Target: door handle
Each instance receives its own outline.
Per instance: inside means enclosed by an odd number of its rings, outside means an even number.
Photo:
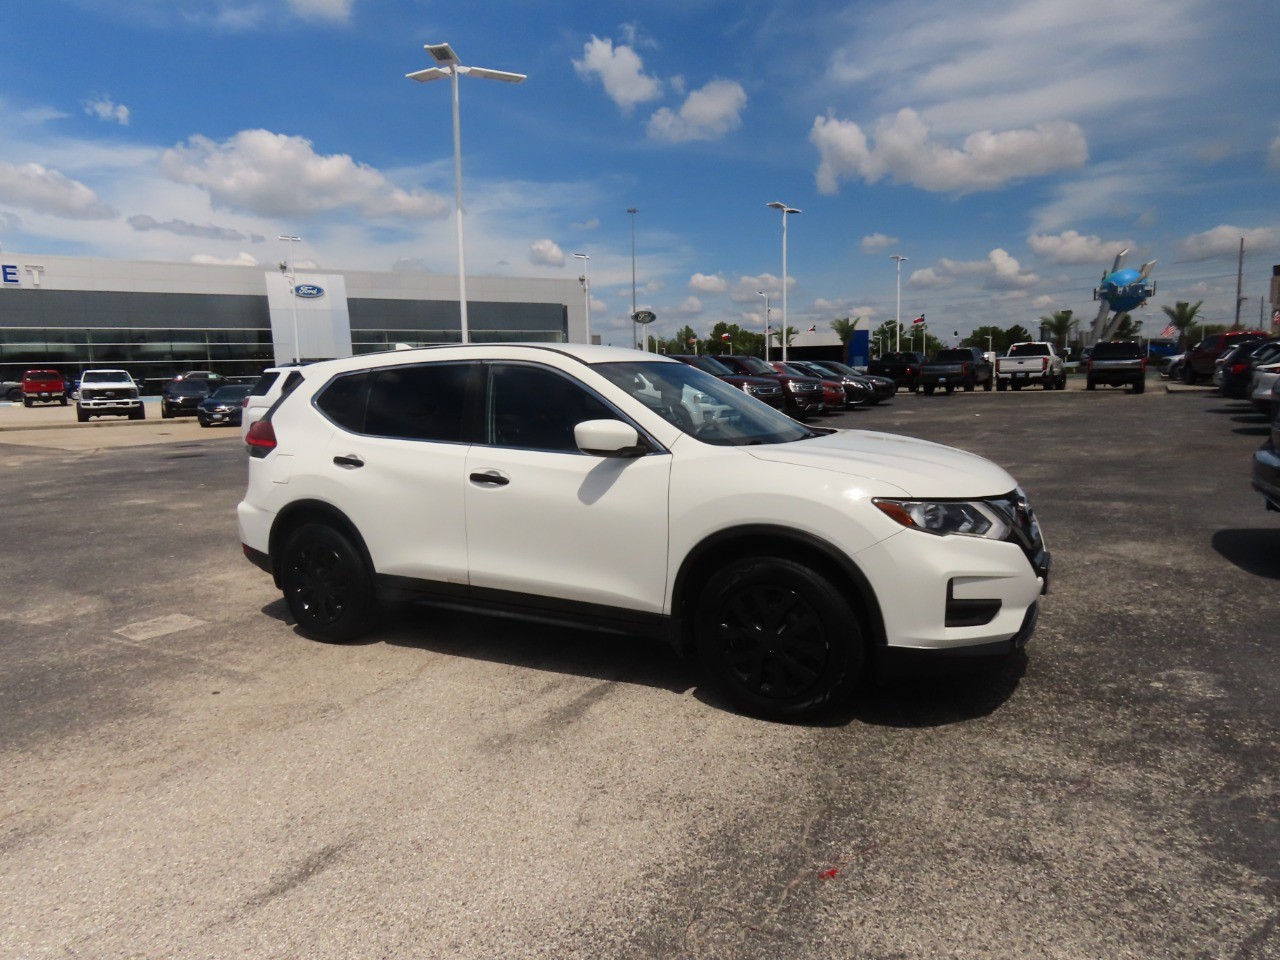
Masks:
[[[364,466],[364,461],[359,457],[355,455],[340,455],[333,458],[333,463],[338,466],[348,469],[358,468]]]
[[[505,486],[510,482],[508,478],[494,471],[489,471],[485,472],[475,472],[470,474],[469,479],[474,483],[493,486]]]

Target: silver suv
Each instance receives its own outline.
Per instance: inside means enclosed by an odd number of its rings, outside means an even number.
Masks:
[[[275,578],[303,635],[326,641],[350,641],[369,629],[383,594],[662,637],[698,658],[710,683],[739,710],[790,720],[849,699],[861,676],[893,655],[1006,654],[1023,646],[1033,629],[1050,562],[1027,498],[1002,468],[968,452],[895,435],[809,428],[700,369],[655,355],[608,347],[501,344],[430,348],[320,362],[248,432],[250,479],[237,515],[245,555]]]

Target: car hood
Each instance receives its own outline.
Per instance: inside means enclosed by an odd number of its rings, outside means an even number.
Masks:
[[[1014,490],[1017,484],[1013,477],[1002,468],[981,456],[951,447],[900,435],[856,430],[842,430],[831,434],[794,442],[743,448],[752,456],[773,462],[794,464],[843,474],[850,477],[892,485],[905,497],[972,498],[999,496]]]

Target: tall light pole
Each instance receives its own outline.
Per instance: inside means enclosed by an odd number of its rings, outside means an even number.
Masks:
[[[789,214],[798,214],[803,212],[777,201],[767,203],[768,207],[781,211],[782,215],[782,324],[783,328],[781,337],[782,345],[782,362],[787,362],[788,344],[787,275],[787,218]]]
[[[769,342],[770,334],[770,314],[769,297],[766,291],[758,291],[757,293],[764,298],[765,304],[765,320],[764,324],[765,340],[765,359],[768,363],[770,350]]]
[[[301,359],[297,302],[297,297],[295,289],[296,283],[296,277],[294,269],[295,262],[293,254],[293,244],[302,240],[297,236],[282,235],[277,238],[288,243],[287,275],[289,284],[289,292],[292,307],[294,360],[299,363]]]
[[[583,274],[580,278],[584,292],[584,302],[586,333],[586,343],[591,344],[590,299],[590,284],[587,272],[590,258],[588,254],[572,253],[572,257],[584,261],[583,268]]]
[[[428,82],[450,76],[452,82],[452,101],[455,185],[456,224],[459,271],[460,332],[462,343],[469,343],[469,333],[465,279],[465,264],[463,226],[462,182],[459,95],[458,76],[462,74],[513,83],[524,82],[526,75],[463,65],[448,43],[424,46],[439,66],[433,67],[407,74],[407,78],[420,82]]]
[[[900,308],[901,297],[900,292],[901,284],[900,280],[901,272],[901,262],[908,260],[907,257],[899,255],[891,255],[890,259],[894,260],[896,264],[897,280],[897,301],[895,319],[895,352],[900,352],[901,309]]]
[[[632,279],[631,313],[633,320],[633,329],[632,344],[636,344],[637,332],[637,324],[634,317],[637,310],[636,287],[636,247],[635,216],[638,212],[638,208],[632,207],[627,209],[631,224],[631,257]],[[647,333],[646,335],[646,348],[647,346]]]

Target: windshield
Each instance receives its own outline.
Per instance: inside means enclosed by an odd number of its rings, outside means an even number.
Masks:
[[[252,385],[230,385],[219,388],[211,395],[210,399],[214,401],[238,401],[242,400],[249,395],[252,389]]]
[[[696,356],[684,361],[697,368],[716,376],[730,376],[734,375],[734,371],[729,367],[718,360],[708,356]]]
[[[181,395],[186,396],[205,395],[209,393],[209,386],[207,381],[192,380],[194,381],[174,381],[167,385],[166,392],[172,395]]]
[[[130,377],[125,371],[88,371],[83,374],[82,383],[88,384],[95,383],[118,383],[133,384]]]
[[[594,364],[592,368],[630,396],[644,404],[668,422],[705,443],[724,446],[783,443],[820,435],[769,406],[703,371],[683,363],[629,361],[620,363]]]
[[[936,358],[941,361],[965,361],[972,360],[973,356],[971,352],[961,349],[944,349],[937,353]]]
[[[753,375],[777,376],[777,371],[759,357],[743,357],[739,360],[749,371]]]
[[[915,363],[919,362],[920,358],[918,354],[911,352],[893,352],[884,354],[880,358],[881,362],[893,363],[898,362],[911,363]]]

